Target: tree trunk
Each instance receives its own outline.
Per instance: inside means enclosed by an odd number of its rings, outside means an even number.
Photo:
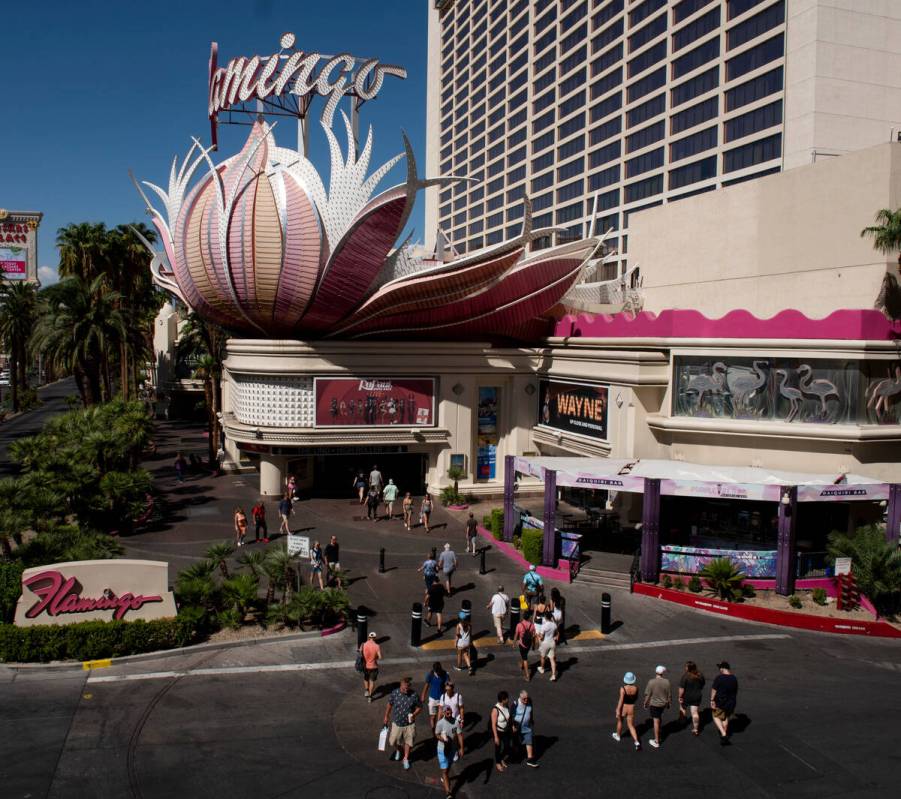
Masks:
[[[79,364],[75,363],[73,370],[73,373],[76,380],[76,383],[83,407],[87,408],[88,404],[86,386],[86,377],[84,371]]]
[[[10,350],[9,372],[10,372],[11,404],[13,412],[18,412],[19,408],[18,365],[16,347],[11,345]]]
[[[28,388],[27,369],[27,355],[24,341],[17,342],[19,351],[18,355],[19,381],[20,388],[23,393],[27,392]]]
[[[208,463],[212,469],[215,460],[216,449],[214,447],[214,425],[216,420],[212,407],[212,377],[208,376],[204,378],[204,388],[205,398],[208,420]]]
[[[106,402],[110,401],[112,397],[112,384],[110,370],[110,363],[108,354],[105,350],[101,357],[101,364],[102,386],[101,401]]]
[[[218,377],[214,375],[211,380],[212,400],[212,421],[213,427],[212,431],[213,445],[217,454],[220,446],[221,428],[218,415],[220,411],[220,396],[221,389]]]
[[[123,399],[127,401],[129,396],[128,361],[128,350],[126,342],[122,341],[120,344],[120,350],[119,354],[120,360],[120,389]]]
[[[85,376],[85,390],[84,394],[86,407],[92,406],[101,401],[101,366],[95,359],[86,359],[82,362],[81,367]]]

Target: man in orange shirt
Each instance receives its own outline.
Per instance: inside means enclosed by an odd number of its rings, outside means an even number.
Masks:
[[[370,703],[373,701],[373,696],[378,675],[379,660],[382,656],[380,648],[376,641],[376,632],[370,632],[367,641],[362,644],[360,648],[364,663],[363,677],[364,683],[364,695]]]

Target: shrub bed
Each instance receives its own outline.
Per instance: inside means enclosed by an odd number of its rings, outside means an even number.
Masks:
[[[529,562],[536,565],[541,563],[543,544],[543,531],[532,528],[524,528],[522,532],[522,549],[523,557]]]

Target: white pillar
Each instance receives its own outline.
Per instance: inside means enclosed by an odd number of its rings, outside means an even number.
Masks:
[[[285,472],[287,460],[284,456],[275,456],[267,454],[262,454],[260,460],[260,494],[264,496],[281,496],[285,489]]]

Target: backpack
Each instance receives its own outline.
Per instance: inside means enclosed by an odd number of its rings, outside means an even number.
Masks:
[[[523,631],[521,638],[522,646],[525,648],[531,649],[533,642],[533,627],[530,623]]]

